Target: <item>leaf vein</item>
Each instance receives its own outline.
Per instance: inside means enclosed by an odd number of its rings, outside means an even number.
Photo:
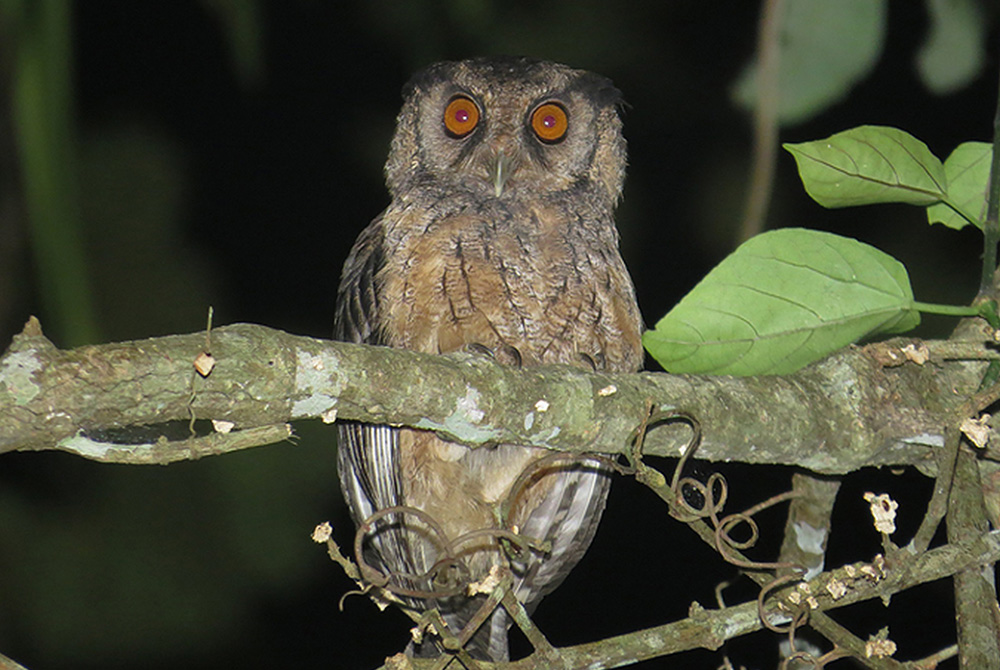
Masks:
[[[845,169],[814,156],[803,154],[804,157],[829,169],[839,173],[847,177],[857,178],[875,184],[893,189],[897,188],[940,198],[940,191],[927,190],[917,186],[902,186],[897,183],[893,183],[878,179],[868,175],[863,175],[858,171],[850,172]],[[836,149],[849,156],[841,148]],[[854,167],[857,169],[856,162]]]
[[[924,162],[919,159],[897,138],[893,137],[889,137],[889,140],[898,145],[924,173],[932,183],[934,183],[937,188],[939,193],[945,193],[945,186],[938,181],[930,172]]]
[[[747,257],[753,257],[776,262],[795,268],[812,272],[839,284],[848,285],[855,285],[885,296],[896,298],[904,297],[898,293],[857,279],[855,266],[835,247],[831,245],[827,245],[842,257],[845,263],[850,266],[855,278],[845,279],[826,273],[805,262],[796,262],[783,258],[747,253]],[[888,276],[893,286],[898,286],[898,282],[885,267],[879,264],[882,272]],[[718,282],[718,286],[729,286],[750,288],[748,285],[728,282]]]

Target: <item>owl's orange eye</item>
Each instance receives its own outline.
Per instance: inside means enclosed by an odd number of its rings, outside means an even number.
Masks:
[[[545,143],[556,143],[563,140],[568,130],[568,115],[563,106],[555,102],[547,102],[536,108],[532,113],[530,119],[531,126],[537,137]]]
[[[465,96],[460,95],[454,97],[448,104],[444,113],[444,125],[447,132],[454,138],[460,138],[466,136],[477,127],[480,116],[479,110],[474,101]]]

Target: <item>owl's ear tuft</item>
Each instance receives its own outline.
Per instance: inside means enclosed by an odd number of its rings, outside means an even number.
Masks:
[[[611,80],[600,75],[583,71],[573,88],[584,94],[598,106],[617,106],[622,103],[622,94],[613,84]]]
[[[430,88],[433,84],[442,80],[451,78],[451,75],[458,63],[450,61],[442,61],[430,65],[415,73],[411,77],[404,85],[401,92],[403,99],[407,100],[420,91],[425,91]]]

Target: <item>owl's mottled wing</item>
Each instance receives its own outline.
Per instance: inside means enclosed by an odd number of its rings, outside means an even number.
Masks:
[[[358,237],[346,261],[338,290],[334,324],[334,339],[341,341],[368,344],[379,344],[378,328],[379,300],[375,282],[377,273],[384,263],[382,247],[384,235],[382,214],[367,226]]]
[[[388,426],[351,422],[339,422],[338,468],[342,489],[352,515],[358,525],[379,510],[404,504],[397,462],[399,431]],[[345,263],[337,298],[334,332],[335,340],[379,345],[379,301],[376,285],[376,275],[382,264],[383,221],[379,216],[360,234]],[[378,568],[413,572],[407,553],[404,534],[397,524],[385,523],[383,531],[371,534],[371,551],[366,558]]]

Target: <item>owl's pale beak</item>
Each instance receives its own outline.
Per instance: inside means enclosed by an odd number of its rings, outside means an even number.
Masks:
[[[496,197],[500,197],[504,190],[506,184],[514,170],[515,166],[515,157],[506,155],[502,150],[497,153],[492,172],[493,182]]]

